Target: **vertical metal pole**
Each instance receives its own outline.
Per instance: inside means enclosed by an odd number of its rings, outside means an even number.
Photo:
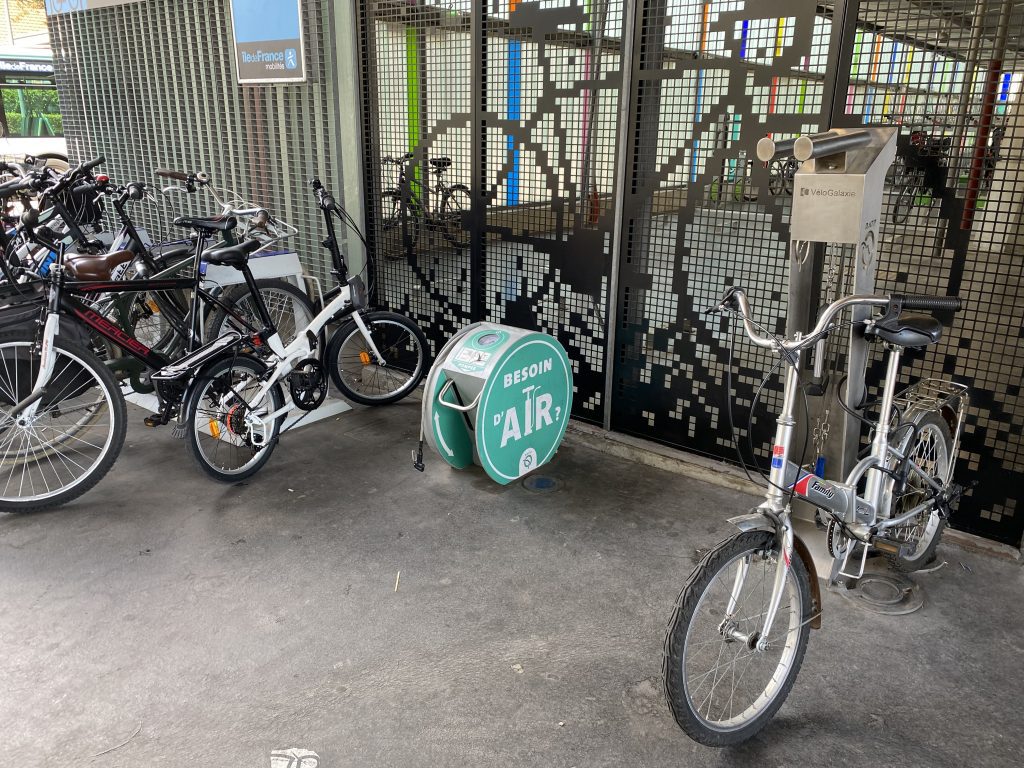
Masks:
[[[360,2],[358,12],[362,42],[360,59],[364,101],[362,105],[363,135],[368,142],[363,169],[364,187],[369,204],[365,209],[365,230],[369,247],[368,257],[375,255],[378,236],[377,225],[380,220],[380,175],[377,169],[381,168],[380,157],[379,115],[376,37],[376,31],[373,18],[374,6]],[[371,300],[377,304],[382,287],[374,275],[367,275],[372,288]]]
[[[472,3],[471,18],[471,93],[477,95],[472,101],[471,124],[471,177],[473,181],[471,213],[470,252],[470,318],[473,323],[482,320],[484,315],[483,299],[485,259],[486,193],[486,128],[485,115],[487,107],[487,65],[486,4],[484,0]]]
[[[367,225],[368,211],[365,201],[373,192],[373,186],[366,183],[367,145],[363,137],[369,135],[366,131],[366,118],[368,89],[365,69],[359,78],[337,77],[336,103],[332,105],[336,123],[343,128],[334,139],[335,151],[339,152],[341,178],[334,181],[342,185],[342,200],[347,210],[362,227],[363,231],[369,233]],[[330,17],[330,30],[335,46],[335,64],[339,73],[362,69],[359,54],[359,37],[363,22],[363,14],[355,4],[339,3],[332,6]],[[361,272],[368,261],[368,255],[358,237],[346,228],[346,257],[350,271],[354,274]],[[360,105],[356,110],[351,109],[352,104]]]
[[[956,115],[956,123],[952,146],[952,151],[956,153],[957,161],[956,166],[953,170],[955,180],[959,175],[958,169],[962,162],[969,107],[984,25],[984,20],[988,7],[988,0],[976,0],[975,7],[971,23],[971,30],[965,64],[964,84],[961,92]]]
[[[619,319],[619,274],[625,236],[625,207],[631,196],[627,194],[627,180],[632,165],[629,161],[634,111],[635,37],[637,30],[637,5],[640,0],[624,0],[620,63],[622,74],[617,117],[618,139],[616,150],[617,166],[614,180],[613,195],[614,205],[610,270],[607,297],[606,322],[605,382],[603,398],[603,428],[611,430],[612,403],[614,392],[617,334]]]
[[[823,92],[824,98],[829,100],[828,111],[829,125],[821,127],[836,127],[861,122],[845,114],[845,95],[848,89],[853,62],[854,44],[856,36],[860,0],[838,0],[834,5],[832,31]]]
[[[973,223],[980,186],[984,171],[986,151],[991,128],[995,102],[1000,86],[1000,79],[1003,68],[1003,57],[1006,47],[1010,17],[1013,6],[1012,0],[1004,0],[1000,12],[993,53],[987,69],[984,84],[982,108],[978,124],[965,204],[960,228],[970,230]]]

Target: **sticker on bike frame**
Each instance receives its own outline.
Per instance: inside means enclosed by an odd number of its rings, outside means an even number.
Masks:
[[[771,463],[772,468],[782,468],[784,465],[784,458],[785,450],[783,446],[777,445],[773,447],[773,457]]]

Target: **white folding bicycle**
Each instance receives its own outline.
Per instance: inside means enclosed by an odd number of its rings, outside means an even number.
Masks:
[[[209,344],[152,375],[168,417],[177,412],[194,458],[208,474],[223,481],[235,481],[251,476],[265,464],[277,443],[285,416],[293,410],[313,411],[325,401],[329,378],[348,399],[367,406],[393,403],[411,393],[424,377],[428,366],[427,341],[418,326],[406,316],[386,311],[366,312],[366,289],[359,275],[350,277],[335,234],[333,216],[352,226],[345,213],[317,178],[311,183],[326,221],[328,236],[323,245],[331,252],[337,286],[325,294],[323,309],[285,346],[259,293],[253,293],[253,305],[264,330],[252,335],[232,328]],[[262,245],[256,239],[205,253],[206,262],[238,268],[251,288],[254,279],[247,263],[248,256]],[[349,317],[324,345],[320,338],[328,323]]]

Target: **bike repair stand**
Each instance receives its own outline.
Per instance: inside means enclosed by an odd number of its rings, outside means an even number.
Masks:
[[[822,307],[846,294],[874,294],[885,176],[896,155],[897,127],[867,127],[851,129],[834,129],[826,133],[780,142],[764,139],[758,145],[758,158],[764,161],[792,155],[801,163],[795,174],[792,201],[787,336],[810,331]],[[801,360],[811,424],[803,425],[804,413],[798,413],[794,441],[799,446],[805,426],[810,436],[806,461],[819,477],[827,470],[832,477],[844,477],[857,462],[862,426],[858,419],[844,410],[839,397],[854,410],[865,400],[865,378],[870,344],[854,324],[847,333],[838,330]],[[830,574],[834,563],[817,528],[815,507],[796,500],[792,514],[797,533],[802,529],[819,574]],[[870,307],[852,309],[854,321],[870,318]],[[829,372],[833,366],[848,373],[846,380]],[[852,590],[857,584],[845,583],[846,590]]]

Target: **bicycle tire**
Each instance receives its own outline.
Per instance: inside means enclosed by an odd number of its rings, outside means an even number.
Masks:
[[[935,412],[926,412],[916,423],[917,429],[906,436],[899,447],[900,453],[912,459],[934,479],[945,483],[950,467],[953,443],[949,427],[941,415]],[[920,513],[905,525],[889,529],[887,536],[908,543],[912,540],[916,542],[913,552],[906,556],[886,553],[886,558],[898,569],[905,572],[912,572],[923,568],[932,560],[945,526],[945,521],[934,508]],[[897,499],[892,499],[890,517],[896,517],[921,503],[924,493],[923,481],[913,472],[907,482],[914,488]],[[925,455],[928,451],[934,451],[931,456]]]
[[[784,171],[784,166],[782,160],[774,160],[769,167],[769,173],[768,186],[770,194],[774,196],[779,196],[785,190],[785,183],[782,175]]]
[[[677,599],[665,641],[664,676],[667,701],[678,725],[694,740],[705,745],[719,747],[734,745],[750,739],[768,723],[788,696],[803,660],[809,635],[810,588],[807,570],[798,553],[794,551],[784,593],[772,632],[776,639],[766,651],[751,650],[749,645],[723,633],[723,626],[749,635],[760,629],[765,601],[769,600],[776,567],[770,557],[778,557],[774,535],[763,530],[740,533],[716,546],[701,560]],[[725,615],[725,608],[736,577],[728,573],[733,564],[749,558],[749,566],[741,585],[738,604],[732,616]],[[751,689],[751,702],[735,715],[736,688],[746,678]],[[723,689],[716,698],[716,687],[728,677],[733,684],[727,700]],[[747,677],[759,656],[769,661],[757,667],[753,678]],[[703,653],[714,665],[707,671],[697,653]],[[747,607],[747,598],[761,599],[761,607]],[[706,696],[702,689],[711,674],[712,685]],[[777,662],[770,661],[779,645],[783,646]],[[734,665],[745,660],[739,678]],[[722,716],[717,719],[712,714],[720,707]],[[756,578],[758,564],[761,568],[761,581]],[[718,674],[731,663],[734,669]],[[723,652],[730,661],[722,664]],[[704,696],[695,706],[692,699]],[[690,677],[687,672],[696,672],[698,676]],[[700,623],[708,618],[706,628]]]
[[[404,205],[400,190],[390,188],[381,194],[381,226],[376,245],[378,254],[387,260],[397,260],[414,250],[419,238],[419,222],[414,201],[410,201],[410,205]]]
[[[363,405],[381,405],[393,403],[407,396],[421,382],[427,371],[428,363],[427,341],[423,333],[413,321],[403,315],[386,311],[364,313],[362,317],[386,365],[382,367],[374,363],[372,353],[356,323],[350,320],[333,334],[326,350],[324,360],[334,385],[348,399]]]
[[[244,409],[269,407],[274,412],[283,405],[283,394],[278,386],[272,386],[268,392],[270,404],[248,402],[245,398],[255,396],[261,383],[260,378],[267,370],[267,366],[255,356],[239,354],[213,363],[199,373],[189,395],[186,410],[186,425],[189,450],[195,461],[206,474],[223,482],[236,482],[252,476],[267,463],[275,447],[284,416],[278,417],[269,426],[269,433],[262,435],[264,441],[261,448],[253,444],[250,431],[244,420]],[[224,457],[223,462],[229,461],[229,457],[238,457],[241,465],[229,467],[215,457],[219,454]],[[240,374],[236,382],[236,371]]]
[[[293,284],[283,279],[264,279],[255,281],[285,347],[307,328],[316,314],[315,305],[306,293]],[[217,307],[210,318],[207,340],[211,341],[218,338],[236,325],[228,309],[242,316],[253,327],[260,328],[261,324],[250,291],[246,285],[229,288],[220,300],[227,308]]]
[[[440,227],[442,235],[450,244],[460,249],[468,246],[470,238],[469,233],[463,226],[463,214],[471,209],[472,201],[471,194],[469,188],[462,184],[454,184],[445,191],[440,208]]]
[[[11,512],[30,512],[62,505],[86,493],[106,475],[121,452],[127,431],[127,410],[123,395],[113,375],[95,354],[83,346],[58,337],[53,340],[57,358],[49,387],[31,423],[22,425],[8,415],[11,407],[31,392],[40,360],[35,348],[35,334],[9,332],[0,334],[0,436],[0,510]],[[97,426],[106,432],[93,443],[83,437],[83,431]],[[85,415],[71,424],[56,421],[69,414]],[[20,468],[17,498],[11,486],[14,473]],[[26,497],[20,496],[27,478],[31,493]],[[103,412],[109,413],[109,427],[101,426]],[[43,493],[34,493],[38,483],[43,485]],[[62,451],[74,452],[74,458],[66,458]],[[89,395],[98,388],[100,399]],[[14,382],[3,379],[14,375]],[[75,467],[83,470],[77,477]]]

